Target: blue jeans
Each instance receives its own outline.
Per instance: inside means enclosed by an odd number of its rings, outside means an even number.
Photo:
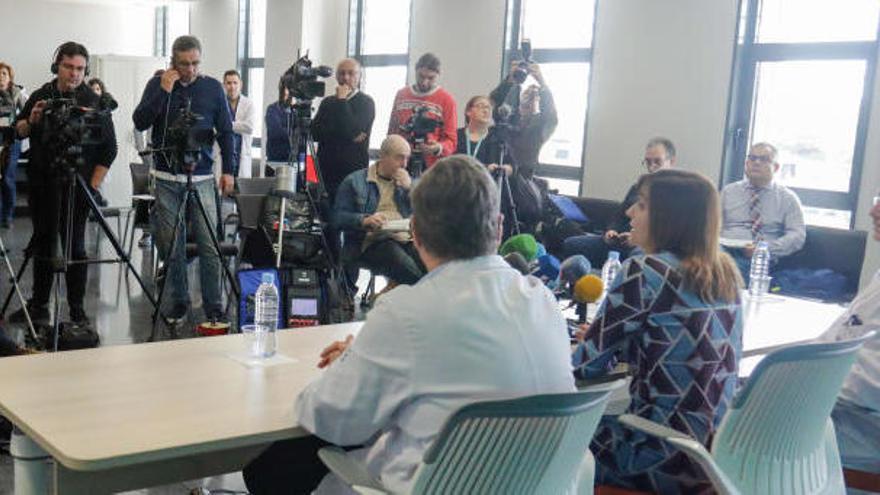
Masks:
[[[222,312],[222,296],[220,286],[221,262],[211,240],[212,233],[216,235],[216,221],[217,213],[215,185],[213,179],[193,183],[210,221],[205,223],[196,203],[192,199],[187,203],[187,212],[180,211],[186,188],[186,184],[157,179],[155,186],[155,195],[156,199],[152,215],[153,229],[158,250],[167,267],[165,284],[170,284],[166,289],[170,291],[172,304],[189,306],[189,295],[187,278],[185,244],[188,238],[197,245],[200,271],[200,281],[204,311],[209,316],[218,311]],[[176,223],[180,214],[186,214],[175,244],[172,250],[171,243]]]
[[[21,141],[15,139],[10,148],[10,153],[9,160],[2,173],[3,177],[0,181],[0,195],[3,195],[0,199],[0,220],[6,220],[11,221],[13,217],[16,195],[16,178],[18,161],[21,149]]]
[[[594,269],[601,270],[608,257],[608,253],[613,250],[619,252],[621,262],[632,254],[633,248],[621,245],[612,247],[605,243],[603,235],[587,233],[586,234],[570,237],[564,240],[563,247],[563,253],[566,258],[580,254],[586,257]]]

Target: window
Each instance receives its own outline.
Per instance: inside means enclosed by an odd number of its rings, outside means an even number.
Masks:
[[[733,92],[729,111],[723,179],[725,183],[742,179],[744,157],[753,142],[769,142],[778,148],[780,168],[775,180],[795,190],[804,205],[805,220],[809,224],[849,229],[853,224],[860,178],[873,76],[876,62],[879,4],[874,0],[850,0],[846,2],[827,2],[823,0],[742,0]]]
[[[409,40],[411,0],[350,0],[350,27],[348,47],[349,56],[358,59],[362,65],[361,85],[364,92],[370,95],[375,101],[376,114],[371,133],[370,149],[378,149],[386,133],[393,101],[397,91],[406,84],[409,61]]]
[[[156,8],[154,43],[154,56],[171,56],[171,46],[176,38],[190,33],[190,18],[189,3],[175,2],[168,5]]]
[[[264,121],[262,116],[264,79],[264,62],[266,38],[266,0],[239,0],[239,26],[238,59],[239,71],[242,76],[242,92],[251,99],[258,114],[254,124],[252,157],[257,158],[261,157],[261,139]]]
[[[532,58],[540,64],[543,76],[554,97],[559,119],[559,123],[554,133],[542,149],[539,159],[541,166],[539,174],[547,178],[562,191],[577,193],[580,188],[591,64],[596,0],[508,0],[508,9],[502,77],[506,76],[512,63],[520,59],[520,40],[529,39],[532,45]],[[526,87],[534,83],[530,76],[522,87]]]

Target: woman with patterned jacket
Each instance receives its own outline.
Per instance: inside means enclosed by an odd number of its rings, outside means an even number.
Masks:
[[[734,395],[742,346],[742,318],[739,293],[742,282],[733,260],[719,248],[720,206],[718,193],[710,181],[698,173],[672,169],[642,176],[637,185],[638,201],[626,211],[632,222],[631,240],[647,254],[626,259],[594,321],[579,334],[580,343],[571,358],[578,378],[600,377],[619,361],[628,363],[632,376],[628,412],[684,432],[708,446]],[[661,493],[712,493],[711,484],[698,466],[670,445],[628,429],[610,417],[601,423],[591,446],[597,462],[597,483]]]

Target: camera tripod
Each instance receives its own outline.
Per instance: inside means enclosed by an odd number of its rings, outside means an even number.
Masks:
[[[29,338],[35,343],[39,342],[39,338],[29,312],[26,301],[22,293],[18,282],[24,271],[24,264],[17,275],[14,270],[8,255],[8,251],[5,246],[2,236],[0,234],[0,255],[2,255],[6,268],[9,274],[9,280],[12,286],[8,293],[0,313],[0,319],[5,318],[6,311],[11,301],[13,294],[17,295],[19,301],[22,307],[22,310],[26,320],[29,333]],[[24,251],[28,257],[31,247],[30,242],[28,246]]]
[[[56,166],[64,169],[63,181],[66,188],[66,206],[65,239],[62,257],[52,262],[54,271],[54,297],[52,331],[52,342],[50,347],[54,352],[58,350],[60,323],[59,313],[61,296],[60,287],[63,276],[70,266],[84,264],[125,263],[134,276],[150,303],[158,310],[157,302],[149,291],[140,275],[101,212],[84,178],[77,172],[76,167],[82,165],[81,148],[75,148],[56,158]],[[72,260],[72,252],[74,203],[77,190],[81,193],[92,215],[115,250],[117,257],[110,259],[93,259]],[[25,258],[13,282],[13,289],[8,293],[0,314],[4,314],[12,297],[12,290],[18,292],[27,318],[30,323],[30,316],[19,290],[18,285],[26,269],[27,265],[34,257],[33,248],[34,236],[25,251]],[[38,341],[38,337],[33,327],[31,337]],[[61,204],[55,213],[60,214]],[[12,269],[7,260],[8,268]]]
[[[186,173],[186,185],[183,197],[178,208],[178,212],[173,231],[168,255],[165,261],[165,280],[160,288],[152,317],[152,330],[148,341],[153,342],[156,338],[157,324],[160,314],[161,303],[170,279],[170,261],[175,255],[177,243],[184,240],[179,237],[183,230],[190,201],[195,203],[208,231],[217,257],[236,299],[240,297],[239,289],[228,265],[224,263],[222,251],[217,235],[211,227],[216,221],[210,219],[192,180],[193,169],[188,169]],[[185,250],[185,245],[179,250],[183,252],[182,269],[186,269]]]
[[[500,137],[499,142],[499,165],[493,173],[501,198],[507,200],[509,206],[513,228],[512,235],[517,235],[521,233],[516,204],[512,194],[509,178],[502,167],[505,162],[507,151],[509,135],[509,124],[505,122],[496,124],[496,129]]]

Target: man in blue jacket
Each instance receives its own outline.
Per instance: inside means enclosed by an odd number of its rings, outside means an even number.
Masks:
[[[375,273],[385,276],[397,283],[410,285],[415,283],[424,275],[425,270],[412,243],[410,231],[390,229],[390,222],[409,218],[411,211],[409,192],[412,182],[406,168],[411,152],[409,144],[400,135],[389,135],[380,146],[380,159],[367,168],[353,172],[344,179],[337,192],[335,200],[335,227],[343,232],[344,237],[342,254],[344,262],[359,262]]]
[[[193,228],[192,238],[198,247],[201,289],[205,314],[209,321],[223,319],[222,300],[220,285],[221,261],[212,244],[211,236],[216,222],[204,222],[196,204],[190,201],[185,212],[180,211],[190,167],[195,188],[210,219],[215,218],[217,213],[215,182],[213,172],[212,143],[199,143],[198,153],[189,153],[189,166],[181,165],[178,154],[166,149],[175,145],[170,129],[186,107],[201,117],[194,124],[194,129],[216,132],[216,140],[220,148],[222,171],[219,186],[224,193],[230,193],[234,184],[233,173],[235,162],[232,137],[232,120],[222,85],[215,79],[199,74],[201,43],[193,36],[180,36],[172,45],[171,67],[160,76],[153,77],[147,84],[140,102],[133,115],[134,125],[140,132],[152,128],[152,148],[158,150],[154,155],[156,185],[155,190],[156,201],[153,213],[154,231],[160,253],[167,265],[166,277],[173,303],[172,312],[167,316],[174,322],[180,322],[185,318],[189,305],[185,258],[186,227]],[[173,231],[179,215],[186,215],[175,245],[171,246]]]

